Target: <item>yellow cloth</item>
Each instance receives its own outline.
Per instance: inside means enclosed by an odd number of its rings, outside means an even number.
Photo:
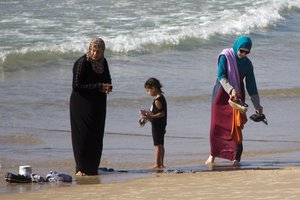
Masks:
[[[233,118],[232,122],[231,135],[233,139],[237,144],[241,144],[243,139],[242,132],[243,127],[244,129],[244,125],[247,121],[246,113],[241,113],[239,110],[233,109]]]

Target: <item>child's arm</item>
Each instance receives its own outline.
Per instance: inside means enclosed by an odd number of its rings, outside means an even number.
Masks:
[[[151,114],[153,115],[149,116],[149,119],[157,118],[161,118],[165,116],[165,111],[161,111],[155,114]],[[156,100],[155,103],[155,104],[159,111],[160,110],[162,109],[162,105],[160,101]]]

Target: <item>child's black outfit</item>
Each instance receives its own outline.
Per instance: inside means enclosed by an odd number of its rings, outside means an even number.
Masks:
[[[155,99],[154,100],[152,104],[151,111],[154,114],[161,112],[165,112],[165,116],[160,118],[154,118],[151,120],[152,128],[152,133],[154,145],[164,145],[164,136],[166,132],[167,118],[167,103],[165,97],[162,95],[161,95]],[[158,109],[155,104],[156,101],[158,101],[161,103],[162,107],[161,109]]]

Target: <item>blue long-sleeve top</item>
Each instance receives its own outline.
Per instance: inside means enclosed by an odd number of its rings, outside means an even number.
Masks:
[[[240,77],[244,77],[245,79],[246,87],[247,91],[250,96],[258,94],[258,92],[255,78],[253,68],[252,62],[247,58],[242,61],[244,62],[237,62],[237,66]],[[218,82],[219,81],[223,78],[229,79],[227,77],[227,60],[225,56],[223,55],[221,55],[219,59],[217,75]]]

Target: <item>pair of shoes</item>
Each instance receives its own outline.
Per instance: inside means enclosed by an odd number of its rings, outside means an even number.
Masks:
[[[142,118],[142,119],[139,120],[139,124],[141,128],[142,127],[147,123],[147,120]]]
[[[141,128],[142,127],[149,121],[147,118],[143,118],[145,117],[152,116],[153,115],[151,111],[143,109],[139,111],[141,115],[142,118],[139,120],[139,124]]]
[[[267,120],[264,114],[256,113],[252,115],[251,114],[250,119],[251,119],[255,122],[262,122],[266,124],[267,126],[268,124]]]
[[[18,175],[11,173],[8,172],[5,176],[5,180],[8,182],[13,183],[31,183],[32,181],[31,177],[26,176],[18,174]]]
[[[31,177],[32,182],[37,183],[46,182],[46,181],[43,177],[36,174],[33,174],[32,172]]]
[[[72,182],[72,177],[70,175],[62,173],[59,173],[55,171],[50,171],[46,176],[46,181],[51,182]]]
[[[248,105],[241,100],[239,99],[232,101],[234,100],[229,99],[228,102],[231,107],[238,110],[242,113],[246,113],[248,109]]]

